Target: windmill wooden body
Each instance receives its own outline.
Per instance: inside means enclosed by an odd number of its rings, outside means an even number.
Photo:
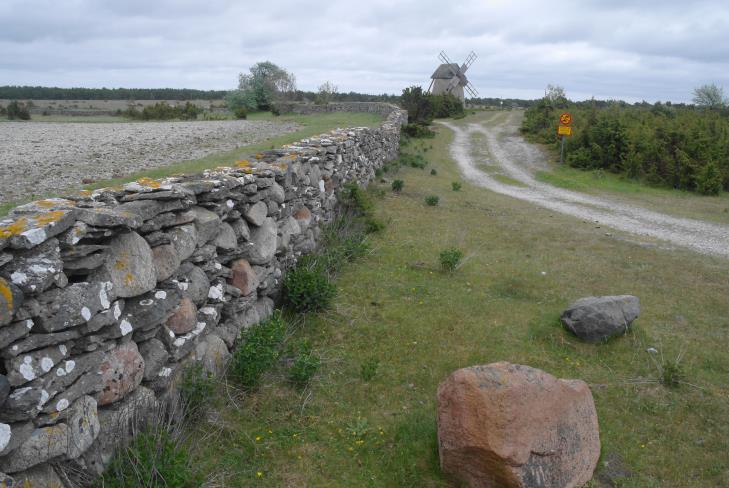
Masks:
[[[465,74],[468,69],[476,59],[477,55],[471,50],[465,62],[460,66],[450,60],[443,50],[437,55],[442,64],[439,66],[431,76],[431,83],[428,92],[435,95],[444,94],[451,94],[457,97],[463,102],[465,102],[465,93],[474,98],[478,97],[477,91],[469,81]]]

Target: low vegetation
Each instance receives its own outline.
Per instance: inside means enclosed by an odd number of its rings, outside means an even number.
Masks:
[[[397,198],[387,193],[369,212],[393,224],[378,235],[368,237],[370,251],[338,268],[336,284],[340,291],[327,312],[303,315],[288,341],[307,341],[320,366],[303,388],[290,379],[289,370],[300,350],[294,347],[288,361],[279,360],[252,391],[243,396],[232,394],[237,407],[221,409],[217,442],[202,443],[192,451],[196,466],[230,486],[450,486],[438,469],[435,417],[435,393],[438,383],[456,368],[504,360],[540,368],[559,377],[584,379],[591,387],[599,415],[603,458],[592,482],[628,488],[668,486],[723,486],[729,484],[729,464],[723,450],[729,431],[722,419],[729,415],[728,359],[721,345],[727,340],[727,263],[678,250],[668,251],[631,240],[606,238],[603,230],[467,184],[449,196],[448,204],[423,211],[424,196],[445,191],[461,176],[447,153],[451,134],[441,128],[434,140],[410,142],[403,150],[438,164],[437,178],[409,166],[391,166],[408,183]],[[559,324],[560,311],[577,297],[631,292],[641,298],[643,313],[626,336],[598,346],[580,342]],[[437,257],[455,241],[469,252],[469,262],[455,273],[441,273]],[[655,361],[678,364],[676,373],[666,366],[661,374],[653,362],[651,347],[663,352]],[[221,393],[218,401],[230,405],[230,392]],[[611,468],[616,461],[626,468],[618,474]],[[379,196],[377,187],[366,193]]]
[[[197,119],[198,115],[202,113],[202,109],[188,101],[183,105],[171,105],[164,101],[158,102],[153,105],[145,106],[142,110],[138,110],[135,106],[131,106],[120,113],[125,117],[136,120],[142,120],[146,121],[153,120],[171,120],[175,119],[184,120],[193,120]]]
[[[713,196],[724,190],[729,190],[729,111],[718,106],[706,107],[665,104],[658,102],[652,105],[645,103],[630,105],[623,102],[607,102],[593,101],[573,103],[564,98],[552,99],[545,97],[526,112],[521,131],[534,141],[557,147],[559,139],[556,132],[560,113],[567,111],[573,115],[573,137],[567,138],[565,147],[566,163],[572,167],[588,170],[599,169],[642,181],[649,184],[699,192]]]
[[[241,344],[233,354],[229,369],[231,378],[246,389],[253,389],[258,385],[262,375],[274,365],[280,356],[283,343],[287,330],[287,324],[279,311],[273,317],[247,330],[241,340]]]

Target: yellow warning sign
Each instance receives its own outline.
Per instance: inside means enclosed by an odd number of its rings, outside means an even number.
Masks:
[[[559,126],[558,129],[558,135],[565,136],[571,136],[572,134],[572,128],[568,126]]]

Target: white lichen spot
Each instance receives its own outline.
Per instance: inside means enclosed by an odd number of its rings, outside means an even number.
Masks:
[[[189,287],[189,283],[187,282],[177,282],[177,285],[180,290],[184,291],[188,290]]]
[[[26,381],[30,381],[36,378],[36,375],[33,367],[29,364],[21,364],[19,368],[19,371],[22,376]]]
[[[153,304],[154,302],[154,300],[150,299],[144,299],[139,302],[140,305],[145,306],[149,306]]]
[[[54,361],[49,357],[43,357],[40,362],[41,370],[42,368],[43,372],[47,372],[51,370],[52,369],[54,365]]]
[[[23,236],[32,244],[37,245],[45,241],[47,237],[44,229],[40,228],[35,228],[26,231],[20,234]]]
[[[163,377],[168,377],[172,373],[172,369],[168,367],[164,367],[159,371],[158,376]]]
[[[26,326],[29,330],[34,326],[34,322],[32,319],[28,319],[25,324]],[[17,350],[17,345],[16,348]]]
[[[33,273],[38,274],[53,273],[56,271],[52,268],[48,268],[40,265],[34,264],[29,267],[29,268]]]
[[[66,370],[62,367],[58,367],[56,371],[56,375],[59,377],[65,376],[67,374]]]
[[[12,346],[12,350],[15,351],[19,350],[18,349],[18,347],[19,346],[16,345]]]
[[[235,205],[233,201],[231,200],[227,200],[226,203],[227,207],[232,209],[234,206]]]
[[[4,423],[0,423],[0,451],[4,450],[10,442],[12,434],[11,429],[9,425]]]
[[[180,347],[184,345],[187,339],[186,340],[185,336],[175,339],[173,343],[175,347]]]
[[[132,332],[133,330],[132,324],[126,319],[123,319],[120,324],[120,330],[122,334],[122,336],[124,336]]]
[[[324,192],[325,190],[325,184],[324,180],[319,180],[319,186],[320,192]]]
[[[66,399],[62,399],[57,402],[56,407],[56,411],[60,412],[66,409],[69,405],[69,401]]]
[[[210,287],[208,295],[209,300],[210,299],[217,300],[221,300],[224,296],[222,283],[214,286]]]
[[[39,401],[38,407],[40,408],[41,407],[48,401],[50,397],[49,393],[45,390],[42,390],[41,393],[41,397]]]
[[[12,400],[17,400],[22,397],[26,393],[32,390],[32,387],[23,387],[25,388],[20,388],[13,391],[9,396]]]
[[[216,263],[215,261],[214,266],[216,270],[221,270],[222,268],[222,267],[221,263],[217,262]]]
[[[120,302],[116,301],[118,302],[115,302],[113,313],[115,320],[118,320],[120,317],[122,312],[120,304]]]
[[[92,315],[90,309],[87,307],[83,307],[81,310],[81,315],[84,320],[88,322],[90,319]]]
[[[14,284],[18,285],[22,285],[26,283],[27,283],[28,279],[27,275],[25,273],[18,271],[17,271],[11,274],[11,280]]]
[[[65,345],[61,344],[60,346],[59,344],[59,350],[63,356],[66,356],[67,352],[67,349]]]
[[[200,310],[200,312],[203,313],[203,314],[215,317],[217,314],[217,312],[215,308],[211,307],[205,307]]]
[[[104,310],[108,309],[110,306],[110,301],[108,297],[107,290],[107,283],[108,283],[109,287],[113,286],[110,282],[106,282],[104,284],[103,282],[101,289],[99,293],[100,304]]]
[[[157,291],[154,296],[155,296],[156,299],[166,299],[167,295],[168,294],[164,291],[160,290],[161,291]]]
[[[65,362],[65,369],[67,373],[71,373],[75,368],[75,361],[71,360],[69,360]]]
[[[174,333],[171,331],[168,332],[170,337],[173,338],[175,337]]]

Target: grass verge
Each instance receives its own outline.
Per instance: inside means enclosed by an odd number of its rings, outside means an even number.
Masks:
[[[401,193],[385,192],[374,212],[390,226],[371,240],[371,252],[338,272],[338,292],[331,312],[305,316],[293,339],[309,341],[322,360],[317,375],[304,390],[293,387],[279,370],[265,375],[257,392],[218,398],[220,408],[215,441],[195,445],[194,463],[231,486],[411,486],[426,487],[449,486],[439,473],[436,442],[435,394],[438,383],[456,368],[504,360],[540,368],[559,377],[584,379],[591,385],[599,416],[603,457],[595,479],[623,487],[729,486],[729,459],[724,452],[729,431],[729,360],[724,345],[729,339],[729,262],[677,250],[667,251],[642,243],[606,236],[603,229],[465,184],[459,193],[451,191],[450,182],[461,178],[448,153],[451,132],[441,128],[436,138],[404,148],[410,155],[422,155],[438,175],[412,167],[397,168],[397,177],[406,181]],[[559,314],[572,301],[581,296],[631,293],[640,297],[643,309],[630,334],[599,346],[582,343],[559,326]],[[680,356],[681,384],[669,387],[647,348],[655,348],[668,365]],[[439,252],[456,246],[468,257],[454,273],[440,272]],[[426,195],[439,195],[440,205],[429,208],[422,203]]]

